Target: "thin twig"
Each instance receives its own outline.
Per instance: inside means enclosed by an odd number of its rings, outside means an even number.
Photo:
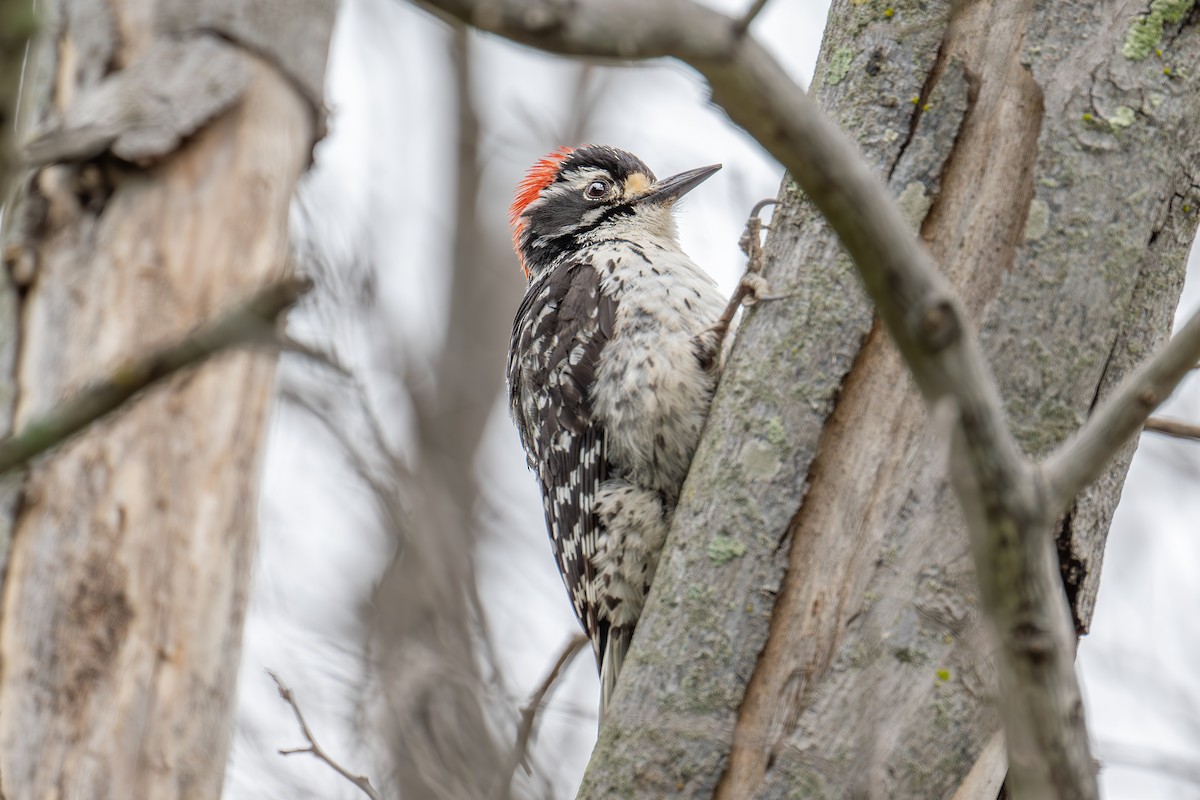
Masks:
[[[490,795],[491,800],[502,800],[511,784],[517,768],[525,759],[537,715],[544,700],[556,683],[561,672],[589,640],[582,634],[576,634],[566,644],[551,668],[531,696],[529,701],[522,709],[515,743],[507,763]]]
[[[281,333],[278,337],[278,344],[283,353],[291,353],[303,356],[309,360],[330,370],[342,378],[352,380],[354,376],[351,370],[331,351],[300,341],[285,333]]]
[[[1196,440],[1200,440],[1200,425],[1161,417],[1150,417],[1146,422],[1143,430],[1178,438]]]
[[[92,424],[119,409],[135,395],[185,369],[199,364],[228,349],[244,345],[277,343],[277,320],[312,285],[306,280],[289,278],[268,285],[253,295],[249,300],[177,341],[120,364],[103,377],[62,402],[38,418],[26,423],[18,433],[0,440],[0,476],[22,467],[36,457],[60,445]]]
[[[412,522],[407,529],[392,525],[398,544],[372,593],[371,640],[375,669],[388,711],[385,732],[396,794],[403,797],[486,797],[508,751],[496,739],[483,701],[485,664],[495,665],[494,648],[487,634],[485,608],[476,596],[476,548],[482,528],[476,513],[481,490],[475,463],[502,384],[503,372],[494,368],[503,358],[507,341],[493,334],[504,326],[511,305],[500,298],[512,291],[514,304],[519,281],[495,259],[503,250],[479,215],[482,128],[474,101],[474,35],[458,24],[451,33],[449,96],[458,111],[453,148],[455,221],[453,243],[447,256],[446,333],[440,348],[427,364],[429,371],[418,377],[394,347],[384,351],[411,400],[413,421],[405,458],[412,476],[402,488]],[[377,609],[403,609],[403,613],[380,613]]]
[[[1047,459],[1044,466],[1046,481],[1058,511],[1064,510],[1081,490],[1099,476],[1114,453],[1142,429],[1152,411],[1168,397],[1183,378],[1187,376],[1200,357],[1200,312],[1196,312],[1162,350],[1131,373],[1097,409],[1078,432]]]
[[[736,24],[735,29],[739,34],[744,34],[750,27],[754,21],[764,8],[769,0],[755,0]]]
[[[33,5],[29,0],[1,0],[0,5],[0,205],[6,205],[10,198],[9,188],[13,178],[21,171],[15,142],[17,111],[22,76],[29,43],[38,27]]]
[[[579,65],[575,82],[566,99],[571,103],[563,121],[562,135],[553,137],[553,141],[563,142],[572,146],[585,141],[589,134],[595,127],[595,117],[604,112],[601,97],[608,74],[600,70],[596,65],[586,63]]]
[[[367,777],[353,774],[334,760],[320,747],[306,722],[292,690],[286,686],[275,672],[267,670],[268,674],[276,684],[280,696],[291,708],[308,746],[302,748],[278,749],[279,754],[285,756],[306,753],[310,754],[327,765],[373,800],[382,800],[381,796]]]

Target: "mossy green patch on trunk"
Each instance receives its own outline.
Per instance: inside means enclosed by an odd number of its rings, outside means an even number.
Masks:
[[[1149,12],[1136,20],[1128,31],[1121,53],[1128,59],[1135,61],[1143,60],[1156,51],[1162,39],[1165,25],[1179,23],[1191,9],[1195,0],[1152,0]]]

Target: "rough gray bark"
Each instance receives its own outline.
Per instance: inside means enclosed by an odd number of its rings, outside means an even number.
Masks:
[[[176,0],[154,3],[75,1],[40,5],[42,33],[26,82],[38,126],[26,155],[38,165],[10,220],[4,251],[15,282],[4,297],[16,310],[5,333],[11,343],[16,426],[38,416],[110,367],[178,338],[286,270],[289,199],[320,131],[320,86],[334,3],[265,8],[271,4]],[[62,447],[30,470],[9,516],[14,538],[6,562],[0,637],[0,777],[4,796],[217,797],[231,732],[237,666],[253,548],[258,451],[273,384],[273,353],[232,354],[150,392],[131,409]]]
[[[1192,64],[1200,54],[1200,31],[1194,23],[1167,27],[1162,57],[1134,60],[1129,45],[1144,7],[1136,3],[992,4],[978,1],[954,16],[941,44],[940,61],[962,60],[974,82],[972,106],[922,234],[982,328],[981,338],[1001,389],[1010,423],[1027,453],[1043,457],[1075,430],[1105,394],[1164,338],[1183,279],[1187,249],[1195,233],[1200,137],[1193,122],[1200,111],[1200,89],[1194,77],[1165,74],[1172,64]],[[776,768],[762,786],[762,796],[785,796],[788,787],[812,778],[834,796],[862,781],[883,796],[939,796],[949,793],[989,736],[987,661],[974,634],[972,570],[952,505],[938,499],[945,468],[930,443],[901,442],[922,424],[877,395],[869,399],[852,428],[891,415],[901,426],[882,442],[860,434],[839,444],[840,450],[874,450],[900,467],[863,483],[862,502],[889,497],[874,528],[884,535],[877,546],[858,540],[866,550],[863,591],[888,600],[869,603],[843,592],[845,630],[831,650],[834,665],[805,703],[795,730],[781,742]],[[1085,631],[1094,605],[1105,536],[1133,446],[1079,500],[1058,534],[1065,583],[1080,632]],[[788,582],[805,586],[819,578],[793,558]],[[856,48],[856,59],[873,52],[861,33],[836,46]],[[871,77],[861,73],[857,91],[871,91]],[[872,366],[861,359],[846,381]],[[864,709],[857,725],[845,707]],[[864,756],[871,769],[846,768]],[[852,399],[844,390],[835,419]]]

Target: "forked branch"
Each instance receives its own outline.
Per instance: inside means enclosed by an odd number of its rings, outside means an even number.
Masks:
[[[543,679],[531,696],[529,701],[522,709],[515,742],[505,767],[490,795],[493,800],[502,800],[506,796],[517,768],[526,758],[537,715],[545,699],[557,682],[561,673],[588,641],[587,637],[582,634],[577,634],[568,641]]]
[[[1191,371],[1200,357],[1200,312],[1196,312],[1158,354],[1140,366],[1100,405],[1078,432],[1047,460],[1045,467],[1046,480],[1058,509],[1065,509],[1082,488],[1098,477],[1107,462],[1125,442],[1140,431],[1151,413],[1165,400]]]
[[[304,717],[293,692],[279,677],[274,671],[266,670],[276,685],[280,696],[290,707],[307,743],[307,747],[278,749],[279,755],[310,754],[323,762],[373,800],[382,800],[381,796],[367,777],[354,774],[342,766],[325,752],[316,741]]]
[[[1176,438],[1187,439],[1195,441],[1200,440],[1200,425],[1162,417],[1151,417],[1146,422],[1143,430]]]

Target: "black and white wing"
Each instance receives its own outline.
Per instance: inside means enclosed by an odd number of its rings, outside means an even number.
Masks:
[[[548,529],[558,567],[578,617],[592,641],[598,660],[604,651],[610,625],[598,615],[595,574],[592,557],[596,552],[598,532],[594,501],[609,468],[603,426],[593,418],[589,392],[593,384],[601,352],[612,335],[617,301],[601,292],[599,274],[588,262],[574,261],[562,265],[540,277],[529,288],[514,321],[508,367],[510,405],[529,464],[539,477]]]

